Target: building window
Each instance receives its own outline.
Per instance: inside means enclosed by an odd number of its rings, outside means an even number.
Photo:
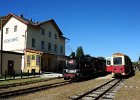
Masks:
[[[51,51],[51,43],[49,41],[48,46],[48,51]]]
[[[57,34],[55,34],[55,39],[57,39]]]
[[[63,52],[63,46],[61,46],[60,51],[62,54]]]
[[[54,47],[54,52],[57,52],[57,44],[55,44]]]
[[[45,35],[45,29],[42,29],[42,35]]]
[[[27,66],[30,66],[30,57],[31,56],[27,55]]]
[[[51,36],[51,30],[49,33],[49,39]]]
[[[44,41],[41,41],[41,50],[44,50]]]
[[[35,47],[35,40],[36,39],[32,38],[32,47]]]
[[[6,28],[6,34],[10,33],[9,32],[9,28]]]
[[[32,60],[35,60],[35,55],[32,55]]]
[[[14,32],[18,31],[17,30],[17,25],[15,25],[14,28]]]
[[[40,56],[38,55],[36,55],[36,65],[40,65]]]

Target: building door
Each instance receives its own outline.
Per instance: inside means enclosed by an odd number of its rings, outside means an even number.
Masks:
[[[14,61],[10,60],[8,62],[8,75],[13,75],[14,67]]]
[[[51,71],[51,59],[49,57],[48,62],[48,71]]]

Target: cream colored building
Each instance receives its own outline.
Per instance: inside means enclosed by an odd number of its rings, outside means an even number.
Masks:
[[[65,40],[66,38],[64,37],[62,32],[57,25],[53,19],[47,21],[41,22],[43,23],[37,22],[33,22],[31,18],[30,20],[23,17],[23,15],[19,16],[18,16],[11,13],[6,17],[6,20],[3,25],[3,50],[10,51],[12,51],[20,53],[23,53],[26,54],[22,56],[22,64],[21,69],[26,72],[29,70],[31,72],[36,71],[34,72],[45,71],[52,71],[61,69],[63,68],[59,68],[64,66],[58,66],[60,62],[56,59],[60,56],[63,57],[61,56],[65,57]]]
[[[0,66],[0,76],[1,74],[1,69],[2,71],[2,75],[8,74],[9,75],[13,75],[13,74],[15,70],[15,74],[20,74],[21,72],[21,65],[22,57],[23,53],[19,53],[7,51],[2,51],[2,67],[3,65],[2,70]],[[0,65],[1,63],[1,52],[0,54]]]

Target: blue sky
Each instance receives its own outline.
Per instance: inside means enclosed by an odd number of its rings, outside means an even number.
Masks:
[[[120,52],[129,55],[132,60],[133,61],[137,61],[140,54],[140,1],[138,0],[0,0],[0,15],[6,15],[11,12],[17,15],[23,14],[26,18],[32,18],[34,22],[35,21],[44,21],[50,19],[54,19],[63,33],[65,37],[69,38],[71,40],[70,41],[66,43],[66,53],[68,56],[71,52],[76,50],[78,46],[82,46],[84,50],[85,54],[89,54],[96,57],[101,56],[105,57],[110,56],[116,52]]]

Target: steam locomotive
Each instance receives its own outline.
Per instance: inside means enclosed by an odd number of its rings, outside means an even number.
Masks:
[[[86,55],[87,56],[77,57],[79,58],[75,57],[69,58],[70,59],[66,60],[66,66],[63,70],[63,76],[65,80],[69,79],[74,80],[78,80],[84,78],[94,77],[96,75],[100,73],[105,73],[106,71],[106,66],[105,62],[107,61],[100,59]]]

